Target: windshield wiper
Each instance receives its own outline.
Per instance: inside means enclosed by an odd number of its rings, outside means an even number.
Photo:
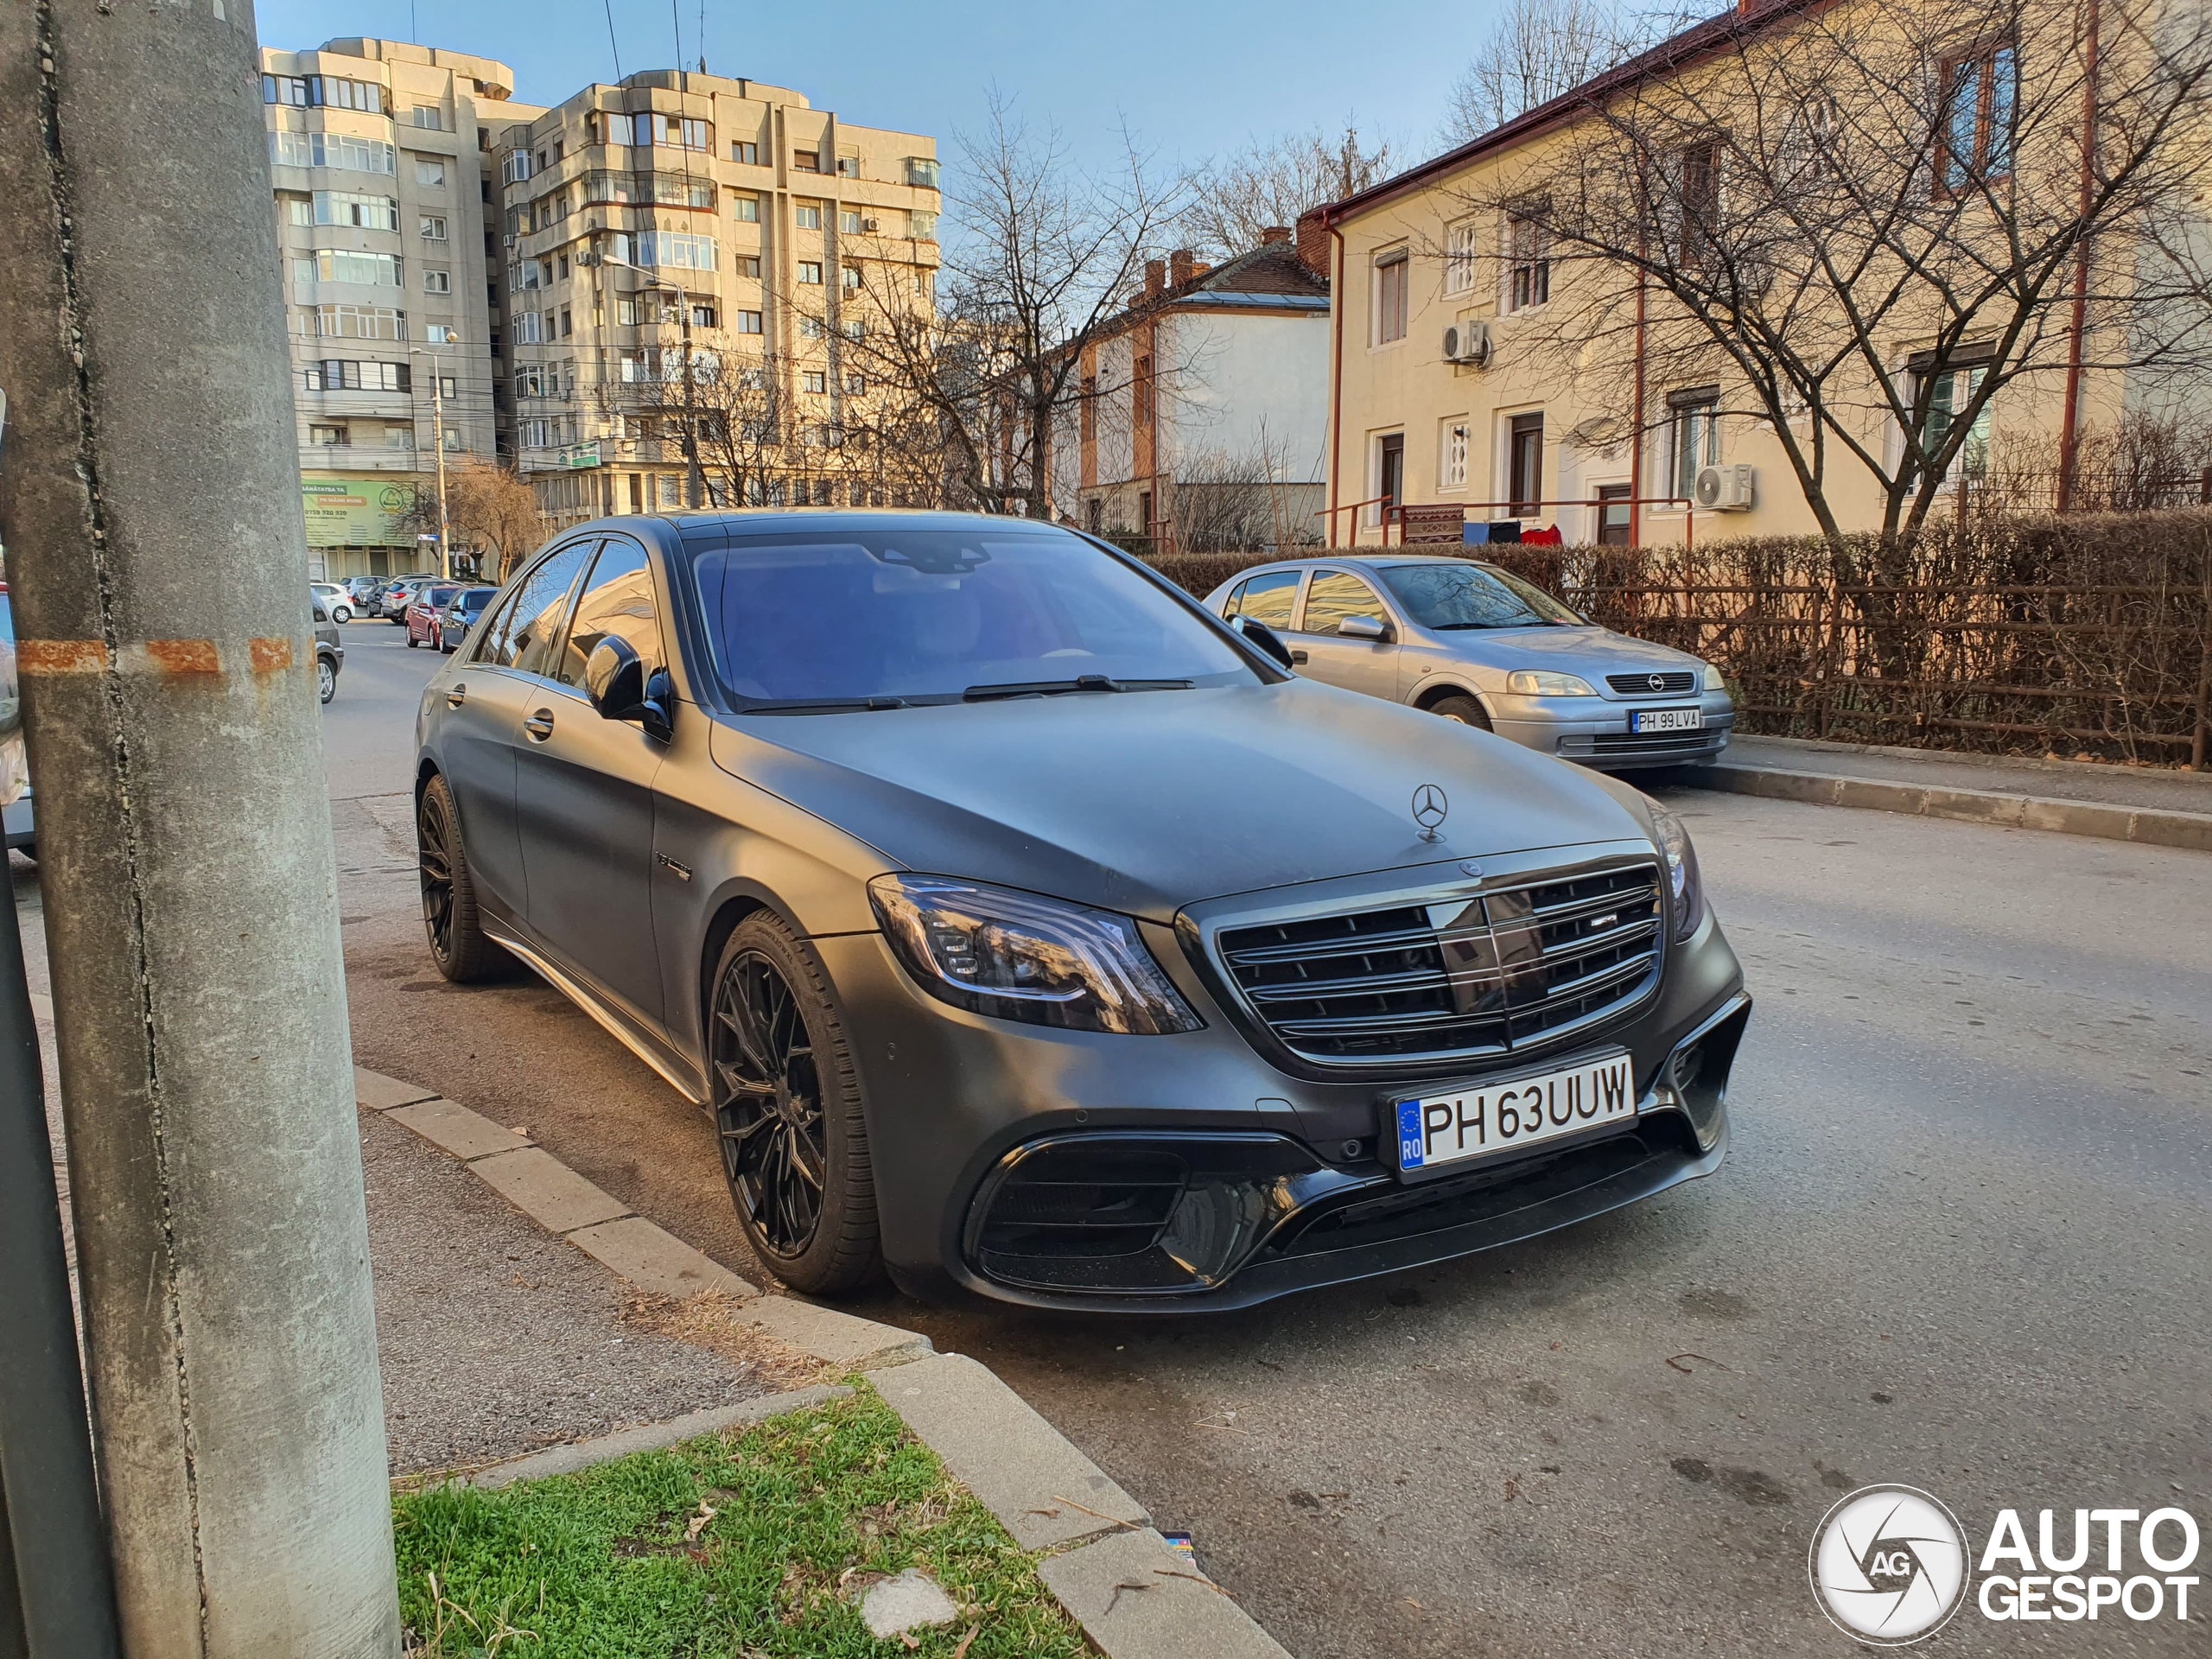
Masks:
[[[1112,692],[1192,689],[1194,683],[1187,678],[1118,679],[1102,675],[1085,675],[1069,680],[971,685],[963,694],[963,701],[975,702],[1089,692]]]
[[[839,699],[772,701],[749,704],[741,711],[745,714],[812,714],[893,709],[910,706],[905,698],[879,696]]]

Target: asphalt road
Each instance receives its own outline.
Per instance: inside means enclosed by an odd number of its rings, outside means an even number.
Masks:
[[[1168,1524],[1192,1531],[1202,1565],[1301,1656],[1841,1653],[1849,1644],[1814,1608],[1805,1568],[1812,1529],[1840,1492],[1877,1480],[1921,1485],[1947,1502],[1979,1540],[1999,1508],[2212,1506],[2212,1414],[2202,1295],[2212,1259],[2212,855],[1886,815],[1670,790],[1698,840],[1710,889],[1759,1000],[1732,1091],[1736,1139],[1721,1173],[1629,1212],[1465,1262],[1201,1322],[1150,1325],[931,1310],[883,1292],[861,1306],[988,1361]],[[357,623],[327,726],[357,1056],[516,1124],[627,1202],[750,1277],[704,1118],[536,979],[456,991],[429,968],[415,911],[405,759],[414,702],[436,662],[385,625]],[[2204,1608],[2191,1623],[1993,1625],[1966,1611],[1929,1649],[1947,1653],[2203,1653]]]

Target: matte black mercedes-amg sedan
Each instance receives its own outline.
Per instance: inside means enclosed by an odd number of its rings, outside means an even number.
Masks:
[[[1563,1226],[1713,1171],[1726,1142],[1726,1084],[1751,1006],[1680,823],[1631,787],[1414,709],[1297,678],[1263,626],[1229,626],[1138,562],[1073,532],[1018,519],[912,513],[764,512],[606,520],[563,533],[510,582],[426,690],[418,721],[420,874],[431,952],[448,979],[478,979],[511,952],[550,980],[718,1122],[725,1174],[749,1242],[794,1288],[834,1294],[884,1268],[909,1291],[1081,1308],[1215,1308],[1454,1256]]]

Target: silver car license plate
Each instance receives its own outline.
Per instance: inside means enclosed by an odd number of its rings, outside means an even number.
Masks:
[[[1703,728],[1703,713],[1700,707],[1636,710],[1630,715],[1630,731],[1637,734],[1698,730]]]
[[[1618,1052],[1571,1067],[1474,1084],[1457,1090],[1393,1101],[1398,1169],[1408,1174],[1561,1138],[1591,1128],[1634,1123],[1637,1111],[1629,1053]]]

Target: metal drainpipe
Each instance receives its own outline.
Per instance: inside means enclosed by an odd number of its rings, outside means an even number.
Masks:
[[[1329,511],[1326,532],[1328,547],[1335,548],[1341,476],[1341,416],[1343,338],[1346,324],[1344,296],[1345,251],[1343,236],[1328,209],[1324,209],[1324,226],[1332,237],[1335,249],[1334,274],[1332,294],[1332,396],[1330,423]]]
[[[2068,360],[2062,424],[2060,464],[2055,510],[2062,513],[2072,507],[2078,446],[2079,402],[2083,365],[2089,248],[2086,235],[2077,248],[2069,324]],[[2085,73],[2082,149],[2078,213],[2086,219],[2093,194],[2100,38],[2100,0],[2088,0],[2084,44]]]
[[[1642,545],[1641,529],[1642,499],[1644,495],[1645,331],[1647,287],[1644,273],[1639,269],[1637,291],[1632,399],[1631,497],[1629,544],[1632,547]]]

